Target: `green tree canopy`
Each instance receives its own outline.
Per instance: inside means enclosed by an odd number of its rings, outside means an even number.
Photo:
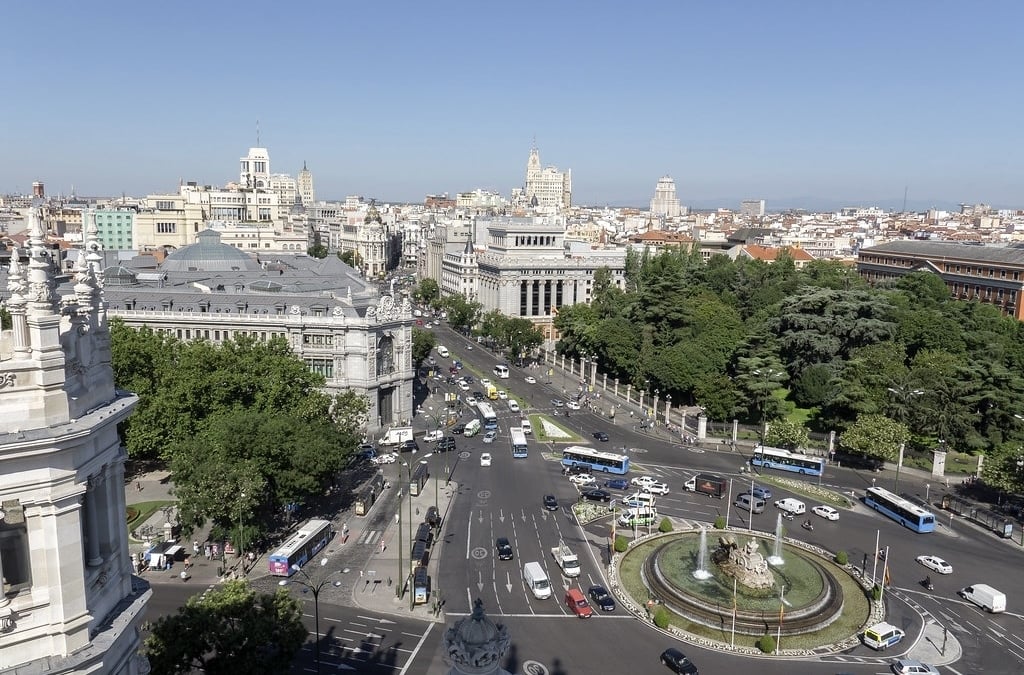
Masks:
[[[232,675],[236,673],[255,675],[276,675],[289,672],[293,660],[309,634],[302,622],[299,604],[282,588],[274,594],[258,594],[242,579],[191,597],[175,614],[161,617],[151,624],[151,631],[145,642],[145,649],[153,675],[187,675],[198,672],[214,675]]]
[[[891,462],[897,460],[900,445],[905,443],[909,438],[909,432],[906,426],[881,415],[870,414],[861,416],[842,433],[839,440],[840,446],[851,452],[858,453],[866,457],[871,457]]]
[[[431,352],[438,344],[436,336],[430,331],[414,327],[412,330],[412,345],[413,362],[417,367],[427,360]]]
[[[431,278],[423,278],[413,291],[412,296],[415,301],[421,304],[432,307],[436,307],[440,297],[440,290],[437,281]]]
[[[793,450],[806,448],[809,440],[808,430],[802,424],[789,420],[783,419],[772,422],[764,439],[765,445]]]

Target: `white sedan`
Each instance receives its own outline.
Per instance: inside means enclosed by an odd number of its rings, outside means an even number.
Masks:
[[[951,565],[939,557],[931,555],[917,556],[916,561],[926,567],[940,574],[950,574],[954,571]]]
[[[636,486],[643,486],[648,485],[659,482],[654,477],[650,476],[638,476],[631,479],[630,484]]]
[[[397,462],[398,457],[397,453],[385,453],[377,456],[373,458],[373,461],[378,464],[389,464]]]
[[[497,395],[499,400],[507,400],[508,398],[507,392],[503,390],[498,390]]]
[[[491,380],[486,378],[483,378],[479,381],[481,386],[485,387],[485,388],[492,385],[493,384]]]
[[[482,453],[480,456],[480,466],[487,467],[491,466],[491,455],[488,453]]]
[[[566,407],[571,410],[580,410],[581,406],[577,401],[570,400],[566,403]]]
[[[537,382],[536,378],[532,376],[526,376],[524,381],[528,384],[536,384]]]
[[[669,487],[666,483],[654,482],[641,486],[641,491],[654,494],[664,495],[669,493]]]
[[[596,485],[596,479],[592,475],[586,474],[574,474],[569,477],[569,480],[576,485],[581,486]]]
[[[835,509],[829,506],[823,505],[819,505],[812,508],[812,512],[819,516],[828,520],[835,521],[839,519],[839,512]]]
[[[469,391],[470,387],[471,386],[467,383],[463,381],[459,381],[458,386],[460,390],[465,391]]]

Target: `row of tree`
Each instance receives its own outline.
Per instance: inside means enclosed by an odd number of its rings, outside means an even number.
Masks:
[[[1014,478],[1009,468],[997,473],[996,466],[1015,467],[1024,441],[1024,333],[1019,322],[990,305],[952,300],[941,278],[928,272],[913,273],[885,286],[869,288],[847,264],[817,260],[800,269],[784,254],[772,264],[717,255],[705,262],[698,250],[674,249],[655,254],[627,254],[624,288],[615,285],[608,269],[595,272],[593,303],[561,307],[554,323],[561,335],[558,350],[571,356],[595,355],[602,371],[636,388],[705,407],[711,419],[738,419],[755,424],[783,418],[797,407],[809,409],[811,428],[821,431],[837,430],[846,449],[893,460],[901,443],[922,450],[938,447],[990,454],[993,480],[1018,487],[1024,476]]]

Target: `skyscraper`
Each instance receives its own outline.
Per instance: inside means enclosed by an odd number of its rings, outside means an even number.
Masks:
[[[654,196],[651,201],[650,208],[652,215],[673,218],[677,217],[681,215],[680,203],[676,194],[676,187],[673,179],[668,176],[663,176],[657,183]]]

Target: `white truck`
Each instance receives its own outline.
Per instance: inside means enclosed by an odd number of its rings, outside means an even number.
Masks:
[[[413,440],[413,427],[390,427],[378,441],[378,445],[389,446],[397,446],[408,440]]]
[[[524,565],[523,574],[523,581],[537,599],[546,599],[552,596],[552,590],[548,578],[539,562],[528,562]]]
[[[561,542],[559,545],[551,549],[552,556],[561,569],[565,577],[578,577],[580,574],[580,567],[577,555],[571,551],[569,547]]]

